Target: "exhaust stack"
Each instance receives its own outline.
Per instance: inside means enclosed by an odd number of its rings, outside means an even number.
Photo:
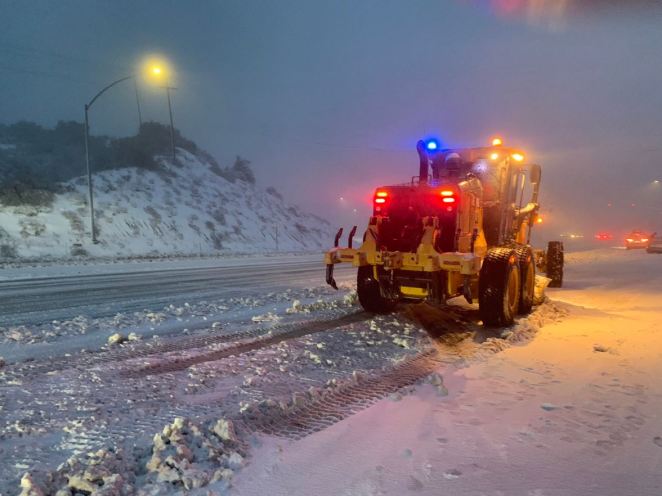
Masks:
[[[423,140],[418,140],[416,147],[419,157],[419,184],[427,184],[428,177],[429,163],[429,158],[427,153],[426,144]]]

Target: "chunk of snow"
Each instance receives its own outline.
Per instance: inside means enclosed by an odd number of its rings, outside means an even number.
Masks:
[[[20,496],[45,496],[44,491],[34,483],[31,474],[25,473],[21,479],[20,483],[21,491]]]
[[[225,441],[238,442],[237,436],[235,432],[234,426],[231,420],[220,418],[214,426],[213,431],[219,438]]]
[[[109,345],[118,345],[126,341],[127,339],[123,334],[119,333],[115,333],[110,336],[109,336],[107,341]]]
[[[279,316],[270,312],[267,313],[262,315],[253,316],[251,320],[254,322],[276,322],[280,320]]]

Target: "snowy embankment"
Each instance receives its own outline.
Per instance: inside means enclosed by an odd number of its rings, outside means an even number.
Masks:
[[[83,177],[66,182],[49,206],[0,207],[0,256],[6,258],[66,258],[79,255],[98,257],[120,257],[182,255],[203,255],[224,253],[295,252],[318,250],[327,246],[332,238],[331,227],[327,221],[289,204],[274,189],[263,190],[240,179],[228,180],[217,166],[203,157],[179,148],[177,165],[161,159],[159,169],[151,170],[132,167],[94,173],[95,208],[99,245],[91,245],[86,181]]]

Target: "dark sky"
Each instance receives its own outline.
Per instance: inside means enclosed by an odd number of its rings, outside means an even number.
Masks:
[[[251,160],[263,186],[274,185],[293,201],[338,223],[365,222],[374,186],[405,181],[418,172],[414,145],[419,136],[438,135],[446,146],[482,145],[496,133],[543,165],[543,204],[548,232],[581,231],[590,236],[598,229],[623,230],[638,226],[662,230],[662,186],[651,181],[662,178],[662,8],[657,1],[559,0],[397,0],[75,1],[0,0],[0,123],[26,119],[53,126],[60,119],[82,119],[83,104],[108,82],[130,73],[147,53],[163,53],[176,69],[175,125],[226,164],[239,154]],[[132,85],[116,87],[96,103],[91,116],[93,132],[124,136],[135,132],[137,119]],[[145,119],[168,120],[164,93],[143,86],[141,93]]]

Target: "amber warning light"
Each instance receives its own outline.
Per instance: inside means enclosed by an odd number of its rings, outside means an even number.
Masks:
[[[442,202],[448,204],[456,203],[455,192],[451,190],[442,190],[441,189],[440,194],[442,198]]]
[[[386,199],[388,196],[388,192],[386,191],[378,191],[375,193],[375,197],[374,202],[377,204],[382,204],[386,203]]]

